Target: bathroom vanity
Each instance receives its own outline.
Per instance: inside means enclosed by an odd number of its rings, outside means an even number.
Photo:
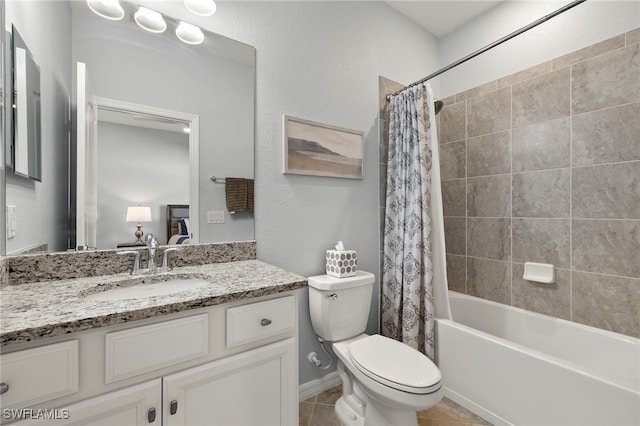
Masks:
[[[296,424],[298,415],[297,290],[306,285],[306,279],[256,260],[180,267],[166,273],[139,277],[123,274],[6,286],[2,289],[1,366],[3,425],[20,413],[24,419],[11,424],[47,424],[46,416],[57,418],[54,424],[113,425],[161,425]],[[206,283],[158,295],[131,297],[121,289],[197,279]],[[33,409],[26,413],[7,409]],[[96,299],[95,294],[112,295]]]

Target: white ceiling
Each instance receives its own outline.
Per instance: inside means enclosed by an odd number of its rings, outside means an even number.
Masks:
[[[478,0],[474,1],[458,0],[441,0],[435,1],[427,0],[399,1],[391,0],[385,2],[427,30],[435,36],[440,38],[454,31],[476,17],[480,15],[501,2],[502,1],[492,1]]]

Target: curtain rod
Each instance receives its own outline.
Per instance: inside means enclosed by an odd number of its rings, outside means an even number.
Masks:
[[[386,95],[386,100],[389,101],[391,96],[396,96],[404,90],[408,88],[421,84],[471,59],[529,30],[570,9],[586,1],[587,0],[576,0],[541,18],[523,27],[464,57],[444,67],[422,79],[411,84],[391,94]]]

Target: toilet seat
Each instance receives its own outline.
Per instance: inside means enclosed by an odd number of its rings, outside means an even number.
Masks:
[[[432,361],[423,354],[403,343],[378,335],[373,335],[354,341],[348,346],[350,358],[356,368],[368,377],[384,385],[403,391],[415,394],[427,394],[437,391],[441,386],[441,376],[440,371]]]

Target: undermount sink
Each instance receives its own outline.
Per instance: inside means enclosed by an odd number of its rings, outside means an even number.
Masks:
[[[125,287],[116,287],[86,295],[83,299],[91,301],[115,301],[127,299],[138,299],[142,298],[169,295],[196,289],[210,285],[210,282],[197,278],[192,278],[188,279],[175,279],[153,283],[133,285]]]

